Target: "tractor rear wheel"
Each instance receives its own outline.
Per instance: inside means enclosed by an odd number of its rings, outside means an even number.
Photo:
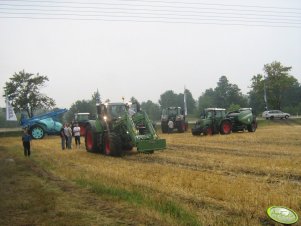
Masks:
[[[220,129],[220,133],[223,134],[230,134],[232,129],[232,125],[230,121],[223,121],[221,124]]]
[[[42,139],[44,137],[45,133],[42,127],[35,125],[37,126],[33,126],[30,130],[31,135],[33,139]]]
[[[168,129],[167,125],[161,125],[161,129],[162,133],[168,133]]]
[[[106,133],[104,136],[104,154],[106,155],[115,156],[119,156],[122,154],[122,150],[121,141],[118,135],[113,132],[109,133]]]
[[[178,126],[178,131],[179,133],[183,133],[185,130],[185,122],[183,121],[181,121]]]
[[[98,150],[97,145],[97,136],[95,132],[93,130],[91,126],[87,126],[86,128],[85,135],[85,146],[87,151],[90,152],[96,152]]]

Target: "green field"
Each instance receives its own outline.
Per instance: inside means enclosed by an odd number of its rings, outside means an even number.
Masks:
[[[229,135],[201,136],[192,136],[190,132],[182,134],[158,134],[167,140],[167,149],[150,154],[139,154],[135,150],[119,158],[87,153],[84,149],[67,151],[60,150],[60,140],[57,136],[32,141],[32,157],[24,158],[20,137],[4,135],[0,139],[0,216],[0,225],[253,225],[277,225],[267,218],[266,209],[272,205],[286,206],[294,210],[301,216],[301,122],[294,120],[280,120],[276,121],[263,120],[255,133],[233,133]]]

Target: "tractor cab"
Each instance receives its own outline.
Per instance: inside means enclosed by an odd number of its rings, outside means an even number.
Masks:
[[[125,115],[126,111],[127,111],[126,106],[125,104],[121,103],[110,103],[105,105],[106,107],[106,111],[104,111],[104,112],[108,118],[112,119],[116,119],[120,118]]]
[[[208,108],[206,109],[205,109],[201,115],[201,119],[211,119],[224,118],[226,115],[226,110],[222,108]]]
[[[220,125],[223,119],[225,118],[226,114],[226,110],[223,108],[206,108],[201,114],[200,120],[197,121],[195,125],[192,129],[192,134],[194,135],[198,135],[203,134],[205,135],[210,134],[208,135],[219,133],[220,129]]]

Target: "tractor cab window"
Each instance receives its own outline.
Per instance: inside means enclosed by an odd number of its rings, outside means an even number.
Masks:
[[[213,112],[212,111],[208,111],[206,117],[207,118],[212,118],[213,116]]]
[[[168,109],[168,115],[173,116],[177,116],[177,111],[179,110],[172,108],[170,109]]]
[[[126,111],[126,109],[125,105],[110,105],[108,106],[108,110],[109,116],[110,114],[113,118],[117,118],[123,116]]]

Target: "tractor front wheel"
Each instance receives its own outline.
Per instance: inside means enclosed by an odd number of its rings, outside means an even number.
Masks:
[[[231,122],[227,121],[223,121],[221,124],[220,129],[220,133],[223,134],[230,134],[232,129],[232,125]]]
[[[110,133],[106,133],[104,136],[104,153],[105,155],[116,156],[120,156],[122,154],[122,150],[121,141],[118,135],[113,132]]]

